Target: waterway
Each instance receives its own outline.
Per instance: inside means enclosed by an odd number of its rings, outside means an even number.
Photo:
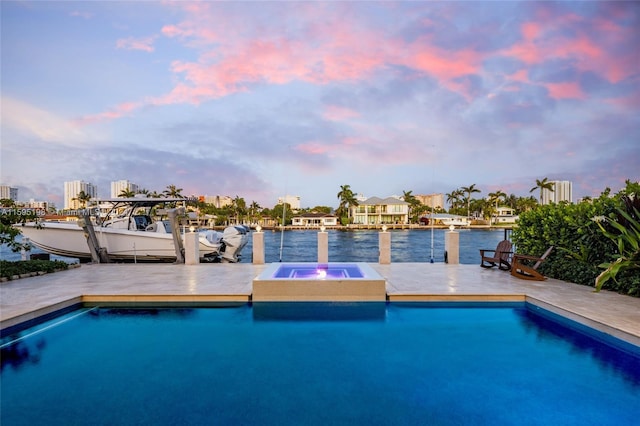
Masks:
[[[433,233],[429,230],[391,230],[391,259],[392,263],[403,262],[430,262],[433,257],[433,262],[444,262],[444,250],[445,233],[449,230],[435,229]],[[317,261],[317,230],[305,230],[303,231],[288,231],[283,234],[278,231],[265,231],[265,262],[312,262]],[[336,230],[328,230],[328,246],[329,261],[378,263],[379,254],[379,230],[340,231]],[[460,264],[474,264],[480,262],[479,249],[495,249],[498,242],[504,239],[505,233],[503,229],[494,230],[484,229],[459,230]],[[243,263],[251,262],[252,251],[251,242],[243,251]]]
[[[444,248],[445,234],[448,230],[438,229],[426,230],[391,230],[391,259],[392,263],[405,262],[431,262],[431,258],[436,263],[444,262]],[[294,230],[285,232],[266,230],[265,235],[265,262],[317,262],[317,230]],[[379,255],[379,230],[328,230],[329,260],[337,262],[358,262],[377,263]],[[495,249],[496,245],[505,238],[505,231],[501,229],[460,229],[459,231],[460,264],[474,264],[480,262],[479,249]],[[0,259],[13,261],[22,259],[20,253],[15,253],[3,244],[0,248]],[[249,243],[242,252],[241,263],[252,263],[252,240],[250,236]],[[72,262],[78,260],[54,256],[50,258]],[[32,253],[41,253],[40,249],[34,249]]]

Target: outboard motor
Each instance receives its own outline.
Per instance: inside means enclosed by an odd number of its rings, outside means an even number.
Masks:
[[[243,226],[230,226],[224,229],[222,238],[225,248],[221,254],[222,260],[227,262],[236,263],[239,261],[238,257],[240,256],[241,250],[245,247],[248,242],[248,235],[247,228]]]
[[[200,235],[205,237],[207,241],[208,241],[213,244],[220,244],[221,242],[222,237],[222,233],[212,230],[205,230],[207,231],[202,231],[201,230]]]

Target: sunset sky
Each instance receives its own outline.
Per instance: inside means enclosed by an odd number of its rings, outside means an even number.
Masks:
[[[572,180],[575,198],[598,195],[608,186],[616,193],[627,179],[640,180],[640,2],[221,2],[1,1],[1,182],[19,188],[19,200],[49,200],[62,208],[63,181],[84,180],[97,185],[100,197],[109,197],[109,182],[124,179],[160,192],[173,183],[187,195],[230,195],[271,208],[283,194],[300,195],[302,207],[336,206],[340,185],[349,184],[354,192],[382,198],[410,190],[415,194],[446,193],[473,183],[482,191],[476,198],[498,190],[526,197],[537,179]]]

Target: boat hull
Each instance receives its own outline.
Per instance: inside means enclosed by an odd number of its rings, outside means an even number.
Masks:
[[[176,261],[176,255],[172,234],[95,227],[95,233],[101,248],[106,249],[109,259],[113,261],[168,262]],[[19,227],[24,237],[28,237],[33,245],[47,252],[61,256],[78,258],[82,261],[91,260],[91,253],[83,230],[75,223],[42,222],[37,226],[31,222]],[[220,248],[219,244],[214,245],[201,238],[199,242],[200,258],[214,257],[218,255]]]

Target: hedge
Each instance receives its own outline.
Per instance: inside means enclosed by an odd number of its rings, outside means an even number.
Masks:
[[[512,239],[518,253],[534,255],[542,255],[550,245],[555,248],[540,268],[542,273],[549,277],[594,287],[596,279],[603,269],[600,265],[620,257],[616,243],[606,236],[598,224],[599,218],[618,218],[617,209],[623,207],[621,198],[627,195],[638,197],[638,184],[627,182],[627,188],[611,198],[608,189],[598,198],[574,204],[566,203],[544,205],[520,214],[517,226],[513,232]],[[603,288],[634,296],[640,297],[640,269],[630,269],[619,273],[615,280],[609,280]],[[609,224],[608,229],[614,230]]]

